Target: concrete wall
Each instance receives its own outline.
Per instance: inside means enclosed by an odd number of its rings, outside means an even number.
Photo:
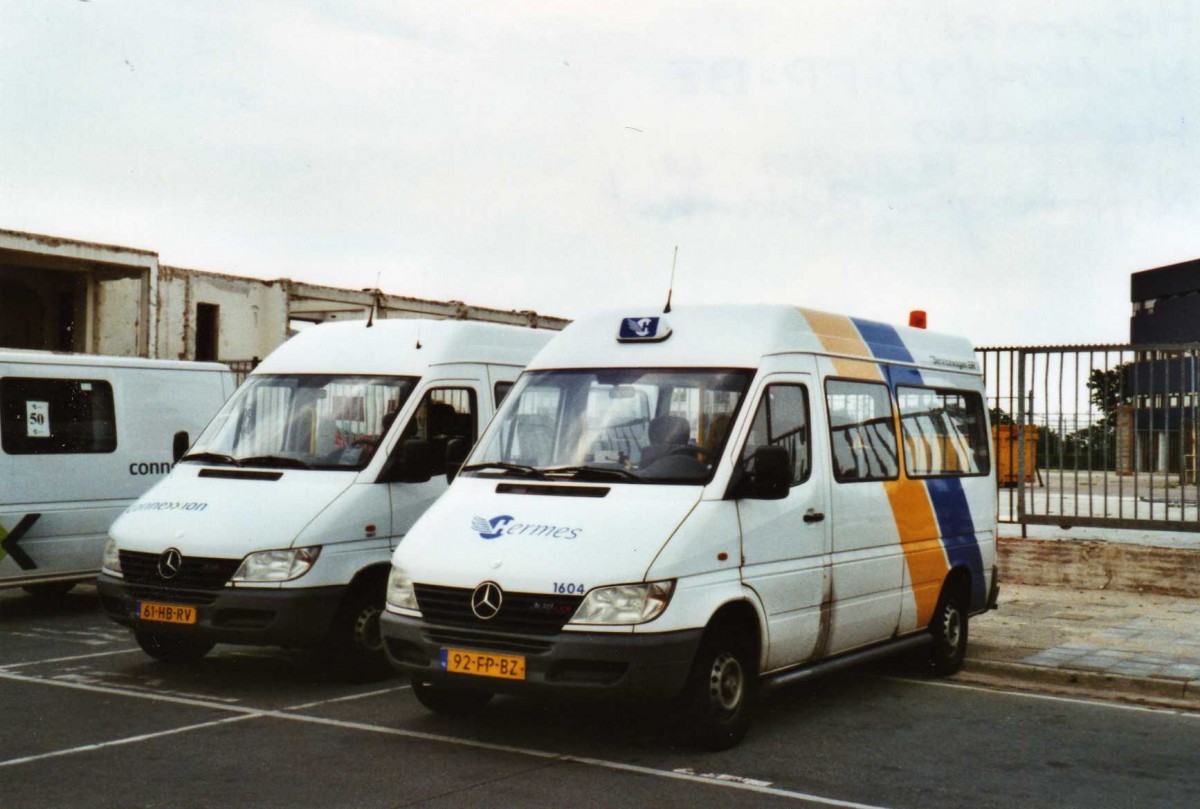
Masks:
[[[164,266],[160,268],[158,291],[158,332],[160,357],[176,359],[194,359],[196,352],[196,313],[198,304],[212,304],[219,307],[218,338],[218,360],[247,359],[266,356],[287,338],[288,302],[286,282],[257,280]]]

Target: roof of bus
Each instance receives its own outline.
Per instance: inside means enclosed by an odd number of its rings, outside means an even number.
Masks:
[[[971,342],[964,338],[784,305],[742,305],[678,306],[668,314],[658,314],[656,306],[596,312],[573,322],[530,363],[529,369],[604,367],[706,367],[757,368],[766,355],[803,352],[879,362],[886,361],[977,374],[981,372]],[[637,330],[653,329],[646,319],[660,318],[657,335],[637,340]],[[632,340],[618,340],[620,332]]]
[[[432,365],[467,362],[524,366],[555,332],[499,324],[445,320],[405,319],[382,319],[369,327],[362,321],[321,324],[302,331],[280,346],[258,365],[253,374],[320,373],[385,375],[422,375]]]
[[[185,371],[231,372],[228,366],[218,363],[175,360],[150,359],[138,357],[117,356],[16,349],[2,349],[0,353],[0,364],[13,365],[32,365],[75,367],[134,368]]]

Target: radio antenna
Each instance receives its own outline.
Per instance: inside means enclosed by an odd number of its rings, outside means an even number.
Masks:
[[[377,273],[376,285],[372,293],[372,298],[370,311],[366,327],[369,328],[373,326],[373,320],[378,303],[381,296],[380,284],[381,280],[381,268]]]
[[[671,302],[673,291],[673,287],[675,275],[676,263],[678,252],[678,244],[674,248],[668,294],[666,304],[662,313],[666,314],[671,312]]]

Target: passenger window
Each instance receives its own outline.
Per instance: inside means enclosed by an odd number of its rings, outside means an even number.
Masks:
[[[948,389],[901,387],[897,391],[905,453],[905,466],[907,474],[914,477],[986,475],[990,470],[989,445],[981,397],[978,393]]]
[[[501,403],[513,386],[514,383],[510,381],[501,381],[494,384],[494,407],[498,409]]]
[[[448,442],[456,438],[464,439],[468,447],[473,446],[477,436],[476,423],[476,399],[474,390],[467,388],[439,388],[428,391],[423,398],[403,435],[402,439],[416,439],[429,441],[434,459],[443,458]]]
[[[112,387],[107,381],[7,377],[0,381],[0,437],[4,451],[9,454],[63,454],[110,453],[116,450],[117,440]]]
[[[829,417],[835,481],[851,482],[894,479],[899,476],[898,454],[891,397],[885,384],[839,380],[829,380],[826,384],[826,395]]]
[[[811,468],[809,413],[806,387],[793,384],[774,384],[767,387],[751,424],[750,433],[742,452],[742,463],[749,471],[754,453],[761,446],[782,446],[788,451],[792,466],[792,486],[808,480]]]

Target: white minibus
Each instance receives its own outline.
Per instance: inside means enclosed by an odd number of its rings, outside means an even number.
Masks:
[[[234,375],[222,364],[8,350],[0,352],[0,588],[21,587],[38,596],[58,596],[98,573],[109,525],[134,499],[167,475],[176,459],[234,391]]]
[[[527,695],[603,695],[674,700],[680,728],[690,740],[713,749],[735,744],[745,731],[759,684],[779,685],[906,648],[926,646],[932,671],[949,674],[963,664],[970,617],[996,604],[996,494],[982,376],[971,345],[964,339],[782,305],[682,307],[663,315],[608,311],[573,322],[530,363],[444,497],[428,510],[394,554],[382,632],[392,665],[412,675],[414,693],[430,710],[455,713],[478,710],[496,693]]]
[[[550,332],[482,322],[395,320],[318,325],[299,333],[260,363],[164,481],[136,502],[112,526],[98,586],[103,608],[112,619],[131,628],[144,652],[164,662],[199,660],[217,643],[317,647],[329,665],[347,674],[371,676],[388,671],[378,630],[391,554],[424,509],[447,488],[447,458],[455,469],[526,362],[550,339]]]

